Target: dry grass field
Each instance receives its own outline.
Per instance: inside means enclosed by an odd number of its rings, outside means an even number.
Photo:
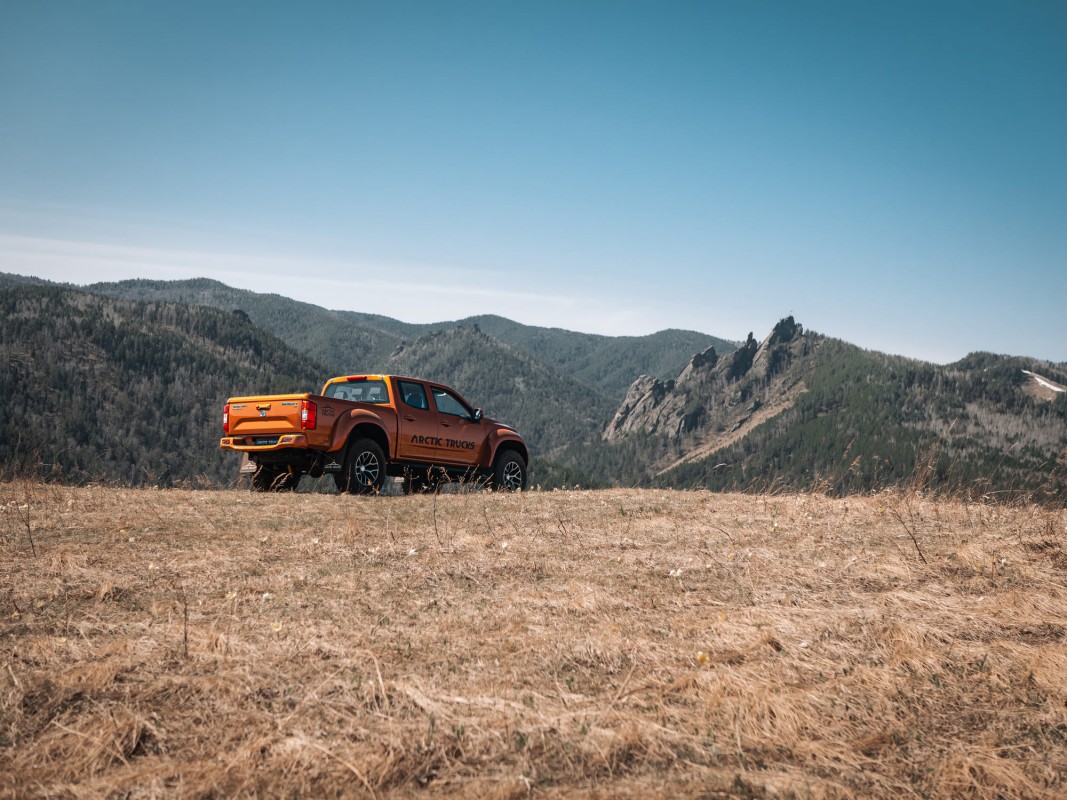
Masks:
[[[62,487],[32,483],[0,483],[0,797],[546,797],[1047,798],[1067,796],[1067,512],[947,502],[900,494],[844,499],[629,490],[366,498],[322,495]]]

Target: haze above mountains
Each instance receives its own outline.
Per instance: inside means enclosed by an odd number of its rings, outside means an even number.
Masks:
[[[1067,366],[982,352],[945,367],[876,353],[810,332],[789,317],[761,339],[738,343],[691,331],[669,330],[642,337],[610,337],[528,326],[490,315],[428,325],[407,323],[381,315],[329,310],[283,297],[236,289],[212,280],[134,281],[74,287],[0,273],[0,294],[4,307],[2,356],[13,367],[2,381],[5,417],[2,455],[9,472],[36,472],[61,480],[213,485],[233,483],[235,466],[217,451],[218,411],[228,395],[275,391],[316,391],[330,374],[392,372],[420,375],[450,384],[490,414],[522,429],[533,449],[532,480],[541,486],[625,484],[720,488],[819,488],[835,492],[866,491],[911,481],[960,491],[1035,495],[1063,499],[1067,443]]]

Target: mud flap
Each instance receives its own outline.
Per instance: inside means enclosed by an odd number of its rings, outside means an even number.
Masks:
[[[239,473],[240,475],[251,474],[255,472],[256,468],[256,464],[252,461],[247,453],[243,453]]]

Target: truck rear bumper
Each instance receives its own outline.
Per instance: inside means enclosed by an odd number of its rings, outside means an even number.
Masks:
[[[220,440],[220,449],[238,452],[243,455],[241,469],[242,473],[254,472],[258,465],[270,464],[287,466],[316,478],[327,472],[340,472],[343,464],[336,459],[342,457],[322,452],[309,446],[306,436],[298,434],[229,436]]]
[[[283,435],[254,435],[225,437],[220,440],[220,449],[248,453],[256,453],[269,452],[281,449],[291,449],[295,448],[304,449],[308,447],[307,437],[302,434],[285,434]]]

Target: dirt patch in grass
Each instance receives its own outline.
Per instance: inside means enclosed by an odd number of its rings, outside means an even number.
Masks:
[[[912,494],[839,499],[651,491],[564,492],[363,498],[300,494],[66,488],[30,483],[0,484],[0,797],[464,796],[469,797],[1062,797],[1067,791],[1067,517],[1063,511],[936,502]]]

